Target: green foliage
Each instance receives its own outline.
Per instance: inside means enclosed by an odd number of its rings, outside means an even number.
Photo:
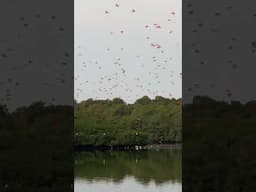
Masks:
[[[133,104],[126,104],[123,100],[116,98],[111,101],[109,100],[98,100],[94,101],[91,99],[79,103],[75,105],[75,143],[77,144],[98,146],[103,145],[111,146],[116,145],[133,145],[137,144],[142,145],[156,143],[166,143],[181,142],[182,139],[181,134],[181,103],[174,99],[171,100],[163,97],[157,97],[153,100],[146,96],[144,96]]]

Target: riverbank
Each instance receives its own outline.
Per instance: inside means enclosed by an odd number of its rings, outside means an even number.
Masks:
[[[75,144],[74,149],[76,152],[89,151],[96,151],[94,150],[105,151],[111,150],[118,151],[133,151],[150,150],[164,150],[177,149],[181,149],[182,147],[182,143],[177,143],[175,144],[154,144],[142,146],[140,145],[129,145],[123,146],[125,145],[113,146],[101,146],[83,145],[76,145]]]

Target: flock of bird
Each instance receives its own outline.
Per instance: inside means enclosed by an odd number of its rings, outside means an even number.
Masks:
[[[141,30],[145,29],[145,38],[149,48],[155,49],[155,55],[147,55],[143,54],[131,55],[134,53],[127,51],[126,53],[129,57],[137,59],[136,63],[139,63],[139,68],[133,63],[128,63],[129,67],[125,66],[126,58],[122,58],[122,54],[116,56],[114,60],[110,61],[99,61],[101,60],[96,58],[90,59],[85,59],[90,56],[82,53],[84,48],[80,43],[76,48],[77,52],[75,57],[81,57],[78,70],[75,74],[75,98],[78,100],[85,100],[84,95],[86,95],[88,99],[96,95],[94,98],[109,98],[120,97],[127,101],[133,101],[144,95],[152,96],[163,95],[171,98],[174,96],[170,89],[170,86],[175,86],[178,77],[181,82],[182,72],[169,66],[171,66],[175,59],[175,55],[171,55],[169,50],[157,40],[165,31],[164,37],[174,34],[174,29],[167,29],[171,26],[161,25],[162,20],[158,23],[152,22],[151,24],[147,23],[141,26]],[[105,16],[107,20],[108,15],[116,13],[114,8],[119,9],[122,7],[120,3],[115,3],[112,10],[106,10],[102,13],[101,17]],[[165,22],[171,22],[176,20],[176,11],[170,10],[167,14],[168,16]],[[93,80],[86,78],[86,73],[94,72],[91,68],[101,71],[100,75],[95,75]],[[140,75],[136,75],[129,73],[130,68],[134,67],[140,71]],[[106,66],[114,65],[114,69],[111,73],[107,72],[104,72]],[[106,47],[105,50],[110,55],[116,55],[117,53],[112,51],[111,47]],[[130,32],[129,30],[120,29],[118,34],[123,35]],[[154,31],[158,38],[154,38],[154,36],[150,36],[147,30]],[[141,11],[134,8],[130,10],[130,14],[135,14]],[[127,48],[125,44],[120,46],[119,51],[124,52]],[[161,84],[165,86],[165,90],[159,90],[157,87]],[[111,31],[107,32],[110,36],[114,36],[117,32]],[[163,73],[169,73],[166,79],[161,78]],[[149,62],[154,65],[152,66],[150,71],[148,66]],[[178,42],[176,44],[176,49],[181,49]],[[129,39],[129,41],[137,41],[134,39]],[[180,40],[176,39],[175,38],[174,43]],[[89,90],[89,87],[93,87],[93,90]],[[144,76],[147,76],[147,80],[145,80]],[[146,46],[144,45],[138,45],[139,46]]]

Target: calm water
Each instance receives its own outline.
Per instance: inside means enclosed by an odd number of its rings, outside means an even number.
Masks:
[[[77,153],[75,159],[75,192],[182,192],[181,181],[181,150],[176,149],[174,150],[144,151],[136,152],[119,152],[115,151],[105,152],[89,152]]]

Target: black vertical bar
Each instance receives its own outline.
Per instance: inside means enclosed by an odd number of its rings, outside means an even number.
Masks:
[[[13,0],[9,1],[3,0],[0,7],[0,21],[1,25],[0,36],[0,143],[0,191],[73,191],[73,152],[72,148],[73,140],[73,71],[74,66],[73,62],[74,32],[74,1],[70,0],[66,1],[56,0],[23,0],[25,1]]]
[[[183,191],[197,192],[204,191],[254,191],[256,187],[254,182],[256,170],[254,164],[255,155],[254,151],[256,131],[255,133],[256,122],[255,109],[256,89],[254,88],[255,78],[256,45],[255,40],[256,29],[255,25],[256,19],[255,1],[219,0],[215,1],[195,0],[183,0],[183,7],[183,124]]]

